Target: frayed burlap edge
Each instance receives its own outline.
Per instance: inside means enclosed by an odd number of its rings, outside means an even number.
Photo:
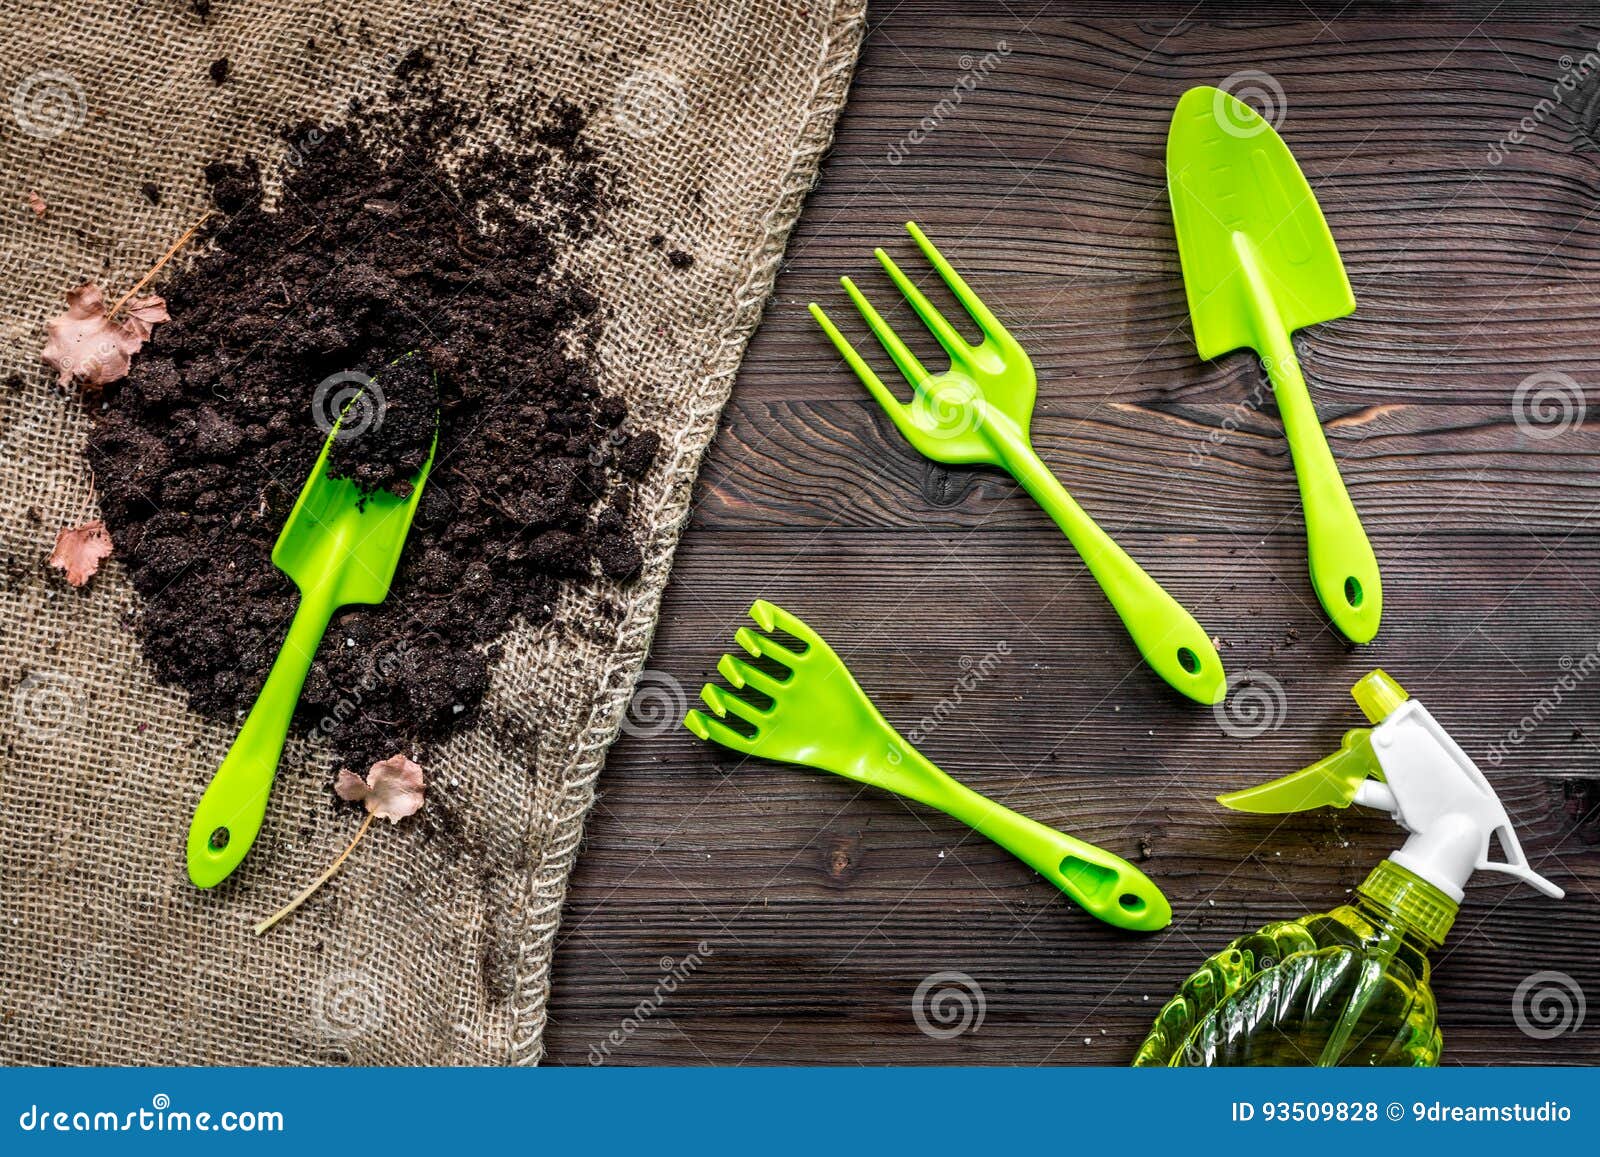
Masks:
[[[728,325],[706,360],[691,401],[690,420],[665,446],[666,467],[638,508],[643,523],[663,528],[647,546],[643,580],[629,592],[615,639],[601,668],[618,676],[598,688],[574,755],[555,774],[558,804],[550,834],[524,880],[525,886],[506,907],[517,925],[507,931],[519,946],[512,992],[511,1064],[536,1065],[543,1056],[553,957],[567,888],[607,750],[618,734],[634,685],[649,653],[674,552],[690,513],[694,481],[734,382],[747,343],[756,328],[775,281],[790,234],[832,139],[836,119],[844,104],[865,25],[865,0],[843,0],[836,9],[822,46],[822,62],[806,116],[800,125],[779,195],[763,219],[749,257],[751,274],[735,289]],[[531,843],[538,839],[536,821],[527,830]]]

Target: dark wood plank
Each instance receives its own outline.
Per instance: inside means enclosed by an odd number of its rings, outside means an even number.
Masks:
[[[552,1063],[1127,1063],[1158,1005],[1210,950],[1267,920],[1337,905],[1400,837],[1387,817],[1355,811],[1272,818],[1226,814],[1211,796],[1312,762],[1360,720],[1347,686],[1381,664],[1427,701],[1495,781],[1533,860],[1570,891],[1560,903],[1481,876],[1435,968],[1450,1063],[1600,1063],[1600,1023],[1549,1042],[1525,1037],[1511,1015],[1515,986],[1532,971],[1557,968],[1600,995],[1600,681],[1582,676],[1600,645],[1600,443],[1591,422],[1543,439],[1515,420],[1513,393],[1529,374],[1563,372],[1598,404],[1595,75],[1496,166],[1485,154],[1600,37],[1600,24],[1550,4],[1332,16],[1294,3],[1226,23],[1162,5],[1132,21],[1116,5],[882,5],[824,181],[812,198],[701,479],[647,675],[660,716],[638,715],[611,755],[565,914],[547,1042]],[[1194,356],[1161,184],[1166,117],[1179,91],[1250,67],[1271,72],[1288,96],[1284,131],[1315,184],[1358,290],[1359,312],[1301,335],[1308,375],[1385,572],[1386,626],[1373,646],[1352,650],[1329,631],[1308,585],[1298,503],[1279,424],[1247,354],[1203,365]],[[1147,673],[1083,567],[1043,515],[1001,475],[933,468],[909,451],[814,330],[803,303],[820,298],[846,320],[836,275],[867,271],[873,242],[910,257],[897,223],[915,214],[1028,344],[1041,378],[1035,444],[1067,485],[1215,634],[1231,673],[1256,672],[1277,725],[1240,739]],[[1174,902],[1174,927],[1152,938],[1123,934],[1086,916],[1005,853],[935,813],[818,772],[737,760],[673,727],[756,596],[778,600],[822,627],[893,722],[928,732],[923,749],[981,791],[1141,862]],[[983,1027],[947,1041],[922,1033],[911,1011],[918,984],[943,971],[967,973],[984,992]],[[885,152],[1000,38],[1012,51],[930,138],[896,166]],[[700,957],[664,997],[657,981],[692,952]],[[958,682],[1003,643],[1008,650],[974,686]],[[950,708],[933,727],[918,726],[943,698]]]

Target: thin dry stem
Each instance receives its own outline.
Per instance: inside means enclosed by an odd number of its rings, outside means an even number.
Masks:
[[[375,813],[369,812],[360,828],[350,843],[329,868],[326,872],[275,914],[255,926],[254,930],[257,935],[262,935],[298,909],[331,879],[364,836],[372,824]]]
[[[212,210],[208,212],[175,241],[166,252],[152,267],[106,314],[108,319],[113,318],[124,306],[130,300],[153,279],[158,272],[165,266],[198,231],[212,215]]]

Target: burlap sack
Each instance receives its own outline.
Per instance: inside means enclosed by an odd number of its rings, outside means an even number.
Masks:
[[[645,656],[696,470],[843,100],[863,25],[862,1],[584,4],[565,0],[214,0],[204,19],[184,0],[130,8],[110,1],[9,0],[0,38],[0,274],[6,297],[0,399],[0,1059],[8,1063],[532,1063],[540,1057],[551,956],[561,904],[599,768]],[[374,831],[330,887],[290,922],[259,940],[250,927],[310,881],[351,836],[352,820],[329,809],[325,761],[300,741],[286,750],[265,829],[246,864],[218,890],[203,894],[187,883],[182,850],[192,806],[231,741],[231,729],[191,714],[182,694],[154,683],[123,620],[133,596],[114,559],[83,592],[43,569],[57,530],[84,517],[91,483],[80,455],[90,417],[39,362],[43,324],[70,285],[94,277],[119,295],[203,209],[202,162],[246,151],[275,157],[277,127],[306,116],[333,118],[351,94],[378,83],[400,53],[434,39],[479,46],[477,64],[456,77],[467,95],[497,81],[598,105],[595,134],[626,173],[627,204],[579,259],[616,310],[603,345],[608,389],[625,394],[639,427],[661,431],[666,446],[636,505],[648,535],[645,573],[636,586],[571,590],[554,626],[510,635],[479,726],[452,739],[429,771],[465,821],[459,839],[423,841],[414,824]],[[678,221],[698,260],[684,272],[627,260],[621,239],[647,237],[663,220]],[[206,67],[226,55],[232,79],[215,86]],[[138,195],[147,180],[165,191],[158,209]],[[49,206],[40,220],[23,199],[32,190]]]

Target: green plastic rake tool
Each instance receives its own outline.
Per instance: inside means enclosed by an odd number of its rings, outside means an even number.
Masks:
[[[1185,92],[1174,112],[1167,144],[1167,181],[1196,343],[1201,358],[1210,359],[1244,346],[1257,351],[1269,375],[1290,447],[1304,510],[1310,572],[1316,595],[1335,626],[1352,642],[1367,643],[1378,633],[1383,595],[1376,558],[1326,441],[1291,343],[1293,330],[1348,315],[1356,306],[1340,257],[1314,195],[1286,145],[1265,119],[1228,93],[1208,86]]]
[[[1071,497],[1032,448],[1029,432],[1037,378],[1029,356],[914,223],[905,225],[920,249],[983,334],[983,342],[973,346],[947,321],[880,247],[876,257],[951,360],[947,371],[930,374],[847,276],[840,281],[875,336],[913,389],[912,401],[903,404],[888,389],[816,303],[809,309],[845,360],[914,448],[933,461],[958,465],[985,464],[1008,471],[1062,529],[1117,612],[1145,661],[1171,686],[1199,703],[1218,703],[1226,693],[1226,676],[1216,649],[1202,626],[1127,554]]]
[[[1171,920],[1170,905],[1156,885],[1130,863],[1108,851],[1034,821],[966,787],[937,768],[887,723],[831,647],[800,619],[770,602],[756,601],[748,612],[763,633],[741,626],[734,638],[749,655],[775,664],[785,673],[776,676],[739,657],[723,655],[717,670],[739,694],[710,683],[703,687],[701,697],[712,714],[691,709],[683,722],[698,737],[745,754],[819,769],[917,801],[946,813],[1007,849],[1096,917],[1120,928],[1155,932]]]
[[[405,498],[381,489],[363,494],[353,481],[328,477],[326,466],[329,454],[359,396],[349,403],[325,441],[315,465],[271,553],[274,564],[297,584],[301,599],[283,645],[242,728],[195,809],[187,838],[187,864],[191,882],[204,889],[217,885],[237,868],[255,841],[262,824],[275,773],[305,678],[335,610],[347,604],[377,604],[385,600],[430,469],[438,438]]]

